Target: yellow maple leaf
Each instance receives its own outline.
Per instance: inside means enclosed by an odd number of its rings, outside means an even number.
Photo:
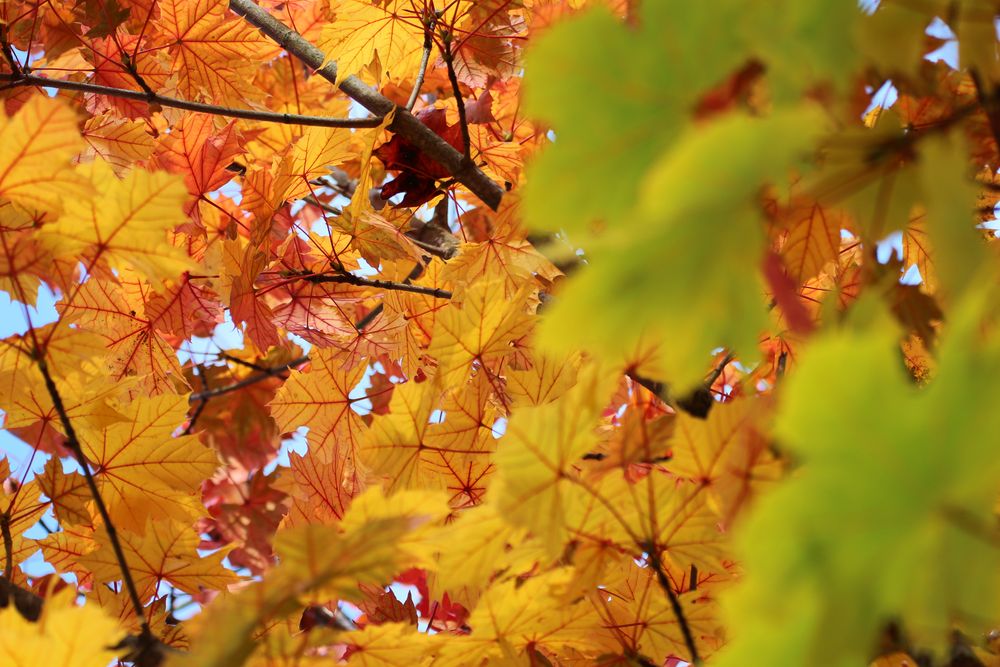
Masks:
[[[708,508],[727,522],[741,506],[748,501],[760,485],[768,481],[775,481],[780,477],[781,467],[768,448],[769,442],[758,432],[760,416],[766,406],[762,402],[747,398],[715,405],[706,419],[699,419],[682,412],[676,416],[674,438],[669,442],[673,456],[667,466],[671,472],[689,479],[696,484]]]
[[[497,500],[498,508],[513,524],[529,528],[554,556],[561,551],[568,535],[566,520],[568,508],[587,496],[587,490],[578,480],[576,469],[584,455],[594,447],[597,441],[595,433],[603,405],[613,386],[611,375],[591,366],[582,374],[576,385],[559,400],[539,407],[518,409],[508,424],[503,447],[499,448],[496,457],[501,477]]]
[[[335,13],[335,20],[324,27],[319,45],[328,55],[328,60],[336,60],[338,65],[337,84],[372,63],[377,52],[385,76],[397,79],[409,76],[415,72],[420,60],[424,39],[424,30],[421,17],[411,0],[391,0],[381,5],[365,0],[331,0],[331,6]]]
[[[437,316],[429,353],[438,360],[442,377],[445,382],[452,382],[466,375],[474,361],[488,366],[513,354],[511,343],[529,332],[533,325],[533,319],[528,312],[527,301],[534,288],[527,283],[515,294],[507,298],[504,280],[494,278],[478,281],[469,285],[462,296],[451,301]]]
[[[370,625],[362,629],[342,635],[340,641],[351,649],[350,663],[368,667],[383,667],[391,665],[417,665],[434,655],[445,639],[444,635],[430,635],[419,630],[414,626],[402,623],[389,623],[380,625]]]
[[[176,277],[195,265],[181,248],[176,247],[169,241],[168,232],[188,219],[183,209],[188,197],[187,189],[181,177],[163,172],[132,171],[123,179],[118,178],[104,160],[96,160],[91,164],[80,166],[80,172],[87,175],[94,188],[91,196],[75,198],[66,202],[65,210],[56,222],[44,228],[48,240],[59,254],[77,256],[86,252],[96,261],[103,258],[113,269],[130,266],[158,287],[163,280]]]
[[[486,402],[474,400],[477,396],[485,398],[489,391],[461,391],[462,396],[474,399],[463,403],[453,398],[447,403],[437,401],[441,389],[431,382],[419,383],[409,382],[394,389],[389,414],[376,419],[367,434],[362,452],[365,463],[375,472],[384,476],[390,489],[409,488],[446,489],[455,493],[456,501],[472,493],[463,485],[465,472],[471,469],[480,470],[482,476],[489,465],[489,456],[494,448],[494,440],[491,436],[483,437],[480,414]],[[482,388],[485,383],[478,379],[475,384]],[[431,420],[436,410],[440,418]]]
[[[184,396],[162,395],[134,401],[119,409],[126,420],[100,429],[83,426],[78,434],[83,452],[96,469],[95,477],[112,519],[119,530],[142,532],[149,516],[189,521],[198,514],[191,514],[199,505],[196,493],[202,481],[212,476],[219,464],[216,454],[201,444],[195,436],[172,437],[173,432],[186,420],[188,402]]]
[[[0,663],[9,667],[64,667],[69,664],[78,667],[105,667],[115,659],[118,654],[111,647],[116,645],[124,633],[119,629],[118,624],[96,605],[74,606],[75,590],[69,588],[45,600],[41,619],[36,622],[27,621],[13,605],[0,610]]]
[[[173,520],[156,520],[149,518],[141,534],[130,531],[119,531],[118,538],[120,542],[140,599],[145,600],[155,594],[160,583],[167,582],[188,593],[197,593],[201,590],[225,590],[226,586],[237,581],[236,574],[221,564],[225,553],[220,551],[202,556],[198,554],[199,535],[190,524]],[[97,535],[98,549],[80,559],[80,563],[90,571],[98,583],[121,580],[121,570],[106,530],[100,530]]]
[[[338,128],[311,127],[304,131],[276,172],[274,189],[276,198],[280,200],[291,199],[299,199],[311,193],[314,187],[309,182],[318,177],[329,173],[329,167],[340,165],[355,155],[351,146],[352,132],[347,128]]]
[[[0,118],[0,196],[29,211],[58,212],[63,200],[86,196],[89,184],[72,169],[71,160],[85,147],[77,126],[76,114],[63,102],[40,94],[32,97],[12,118]]]
[[[171,40],[172,69],[179,74],[178,89],[190,99],[203,98],[212,103],[237,103],[241,101],[254,101],[261,96],[260,89],[252,84],[258,61],[269,48],[269,44],[251,24],[228,13],[228,0],[164,0],[158,4],[160,17],[157,23],[162,33]]]
[[[275,537],[275,547],[280,556],[280,564],[270,571],[263,581],[217,601],[197,622],[200,633],[190,653],[171,657],[167,667],[204,667],[242,664],[256,648],[253,633],[260,623],[279,619],[301,609],[300,603],[315,598],[324,600],[333,595],[356,600],[360,595],[358,583],[382,584],[401,569],[429,560],[430,545],[425,537],[432,525],[448,514],[443,495],[427,492],[406,492],[386,498],[377,487],[357,498],[339,527],[307,525],[281,532]]]
[[[347,356],[328,348],[317,350],[312,354],[308,372],[295,371],[270,403],[271,415],[283,432],[291,432],[301,426],[309,425],[310,454],[323,451],[328,461],[336,461],[345,476],[340,483],[350,485],[351,489],[357,488],[361,478],[357,470],[357,453],[364,429],[360,416],[352,406],[364,397],[351,397],[352,392],[365,374],[365,364],[350,365]]]
[[[600,648],[605,641],[592,630],[596,620],[592,606],[586,602],[567,602],[566,590],[573,575],[567,567],[532,577],[522,583],[516,580],[495,584],[483,595],[467,622],[473,630],[470,635],[450,638],[442,647],[438,664],[443,666],[479,664],[486,660],[505,659],[514,664],[526,664],[525,650],[531,655],[539,649],[556,650],[567,645],[583,650]]]
[[[619,567],[609,571],[600,591],[590,594],[591,598],[601,618],[601,632],[619,645],[622,652],[646,655],[654,664],[661,664],[672,655],[685,657],[688,653],[678,619],[669,599],[660,588],[652,568],[639,566],[629,560],[620,563]],[[678,596],[688,626],[694,637],[702,658],[721,644],[721,625],[718,619],[718,607],[711,599],[693,591]]]

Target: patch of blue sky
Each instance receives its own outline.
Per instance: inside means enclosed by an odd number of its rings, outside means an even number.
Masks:
[[[13,300],[7,292],[0,291],[0,338],[23,334],[28,331],[30,325],[38,327],[57,321],[58,317],[55,305],[61,297],[43,284],[39,289],[35,306],[29,306]],[[20,480],[27,481],[39,473],[49,456],[40,452],[36,454],[34,448],[4,429],[0,431],[0,452],[7,458],[12,470],[17,472]]]
[[[54,322],[59,318],[55,306],[61,296],[50,290],[47,285],[42,284],[38,291],[35,306],[27,306],[27,318],[25,314],[25,304],[12,300],[10,294],[4,291],[0,291],[0,338],[5,338],[12,335],[25,333],[29,328],[29,324],[38,327]]]
[[[239,182],[235,180],[231,180],[219,188],[209,193],[210,197],[215,198],[221,195],[233,200],[237,204],[241,203],[242,199],[242,188]]]
[[[878,262],[884,264],[890,261],[894,258],[903,259],[903,234],[900,230],[891,233],[885,238],[878,242],[876,249],[876,257]],[[922,277],[915,263],[907,268],[899,279],[900,284],[909,285],[918,285],[922,283]]]
[[[290,457],[293,452],[299,456],[305,456],[308,450],[308,427],[302,426],[292,433],[290,437],[284,439],[280,444],[277,456],[269,463],[264,467],[262,471],[264,475],[269,475],[279,467],[291,467]]]
[[[242,349],[244,345],[243,333],[234,323],[228,310],[226,309],[223,322],[217,325],[210,337],[200,337],[194,336],[183,342],[177,352],[177,356],[182,364],[189,362],[210,365],[216,362],[220,351],[225,350]]]
[[[498,417],[491,426],[491,434],[494,439],[500,439],[505,433],[507,429],[508,421],[506,417]]]

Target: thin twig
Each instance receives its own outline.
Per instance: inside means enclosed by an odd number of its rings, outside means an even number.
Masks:
[[[261,373],[245,378],[235,383],[196,393],[191,394],[189,398],[190,403],[205,401],[209,399],[239,390],[270,378],[278,376],[285,372],[310,360],[309,356],[303,356],[282,365],[267,369],[262,369]],[[384,304],[380,303],[355,324],[355,329],[359,332],[363,331],[383,310]],[[419,277],[423,270],[423,264],[418,263],[410,273],[403,283],[393,283],[397,285],[408,285],[409,281]]]
[[[36,351],[36,362],[44,380],[46,388],[55,408],[66,436],[66,443],[83,472],[89,490],[103,523],[122,575],[122,580],[141,628],[141,637],[153,641],[154,636],[144,614],[144,606],[141,601],[116,530],[106,506],[96,484],[94,477],[56,385],[48,368],[47,363],[41,351]]]
[[[201,399],[189,420],[188,425],[185,429],[182,435],[190,435],[193,430],[198,419],[204,410],[208,402],[208,398]],[[205,392],[209,391],[209,388],[206,376],[206,370],[203,364],[198,364],[199,376],[202,386],[202,390]]]
[[[706,418],[715,401],[711,394],[711,387],[721,375],[725,368],[734,358],[732,354],[727,354],[706,378],[704,382],[686,395],[675,399],[671,396],[669,388],[665,383],[639,375],[633,368],[626,371],[626,376],[655,395],[666,404],[676,410],[680,409],[697,418]]]
[[[7,88],[23,86],[36,86],[99,94],[191,111],[257,121],[308,126],[351,128],[367,128],[379,126],[380,118],[350,119],[303,115],[225,107],[164,96],[151,91],[145,92],[81,82],[53,79],[31,74],[20,75],[14,74],[0,74],[0,81],[8,82]]]
[[[303,356],[286,363],[266,370],[259,374],[250,376],[230,385],[226,385],[207,390],[201,392],[193,393],[189,396],[189,402],[192,403],[206,400],[232,392],[257,383],[270,378],[275,377],[295,367],[308,362],[309,356]]]
[[[267,371],[268,368],[259,364],[249,361],[240,358],[229,354],[224,351],[221,351],[216,355],[220,358],[251,369],[259,371]]]
[[[451,299],[453,295],[451,291],[435,288],[411,284],[407,282],[398,282],[366,278],[348,273],[344,273],[332,275],[324,274],[313,274],[306,272],[302,273],[288,273],[289,276],[296,276],[304,281],[312,283],[338,283],[364,287],[371,287],[391,291],[400,291],[420,294],[442,299]]]
[[[781,380],[784,376],[786,367],[788,354],[787,351],[783,351],[779,354],[776,370],[776,382]]]
[[[45,530],[47,534],[52,534],[56,532],[56,530],[49,526],[45,520],[44,517],[40,517],[38,521],[39,525]],[[58,528],[58,523],[57,526]]]
[[[428,157],[437,162],[493,210],[498,208],[504,194],[504,189],[441,137],[406,110],[401,108],[353,75],[338,80],[337,64],[333,61],[327,62],[326,55],[298,33],[285,25],[251,0],[230,0],[230,9],[258,28],[291,55],[296,57],[322,77],[334,84],[377,117],[385,117],[392,109],[397,109],[388,130],[402,136]]]
[[[723,372],[726,367],[735,357],[730,353],[727,353],[709,376],[705,379],[705,384],[709,389],[716,382]]]
[[[691,629],[678,596],[671,585],[664,571],[655,544],[648,551],[650,565],[655,572],[658,583],[667,596],[681,632],[687,649],[690,655],[690,663],[697,666],[702,664]]]
[[[2,536],[5,552],[4,577],[9,580],[11,578],[13,570],[13,543],[10,528],[11,518],[10,507],[0,517],[0,532]]]
[[[945,519],[966,533],[993,547],[1000,548],[1000,532],[995,525],[991,526],[984,524],[979,518],[965,508],[951,505],[947,505],[941,508],[941,512]]]
[[[463,139],[464,155],[464,160],[472,165],[471,154],[471,143],[464,101],[454,67],[452,48],[452,36],[450,32],[446,32],[443,37],[443,45],[442,55],[447,68],[448,75],[453,91],[453,95],[456,101],[459,118],[460,127]]]
[[[414,83],[413,89],[405,107],[407,111],[412,111],[418,97],[423,84],[432,48],[432,40],[431,36],[436,21],[436,17],[430,17],[424,21],[424,42],[420,65]]]
[[[14,75],[19,76],[23,75],[23,68],[17,60],[10,44],[7,38],[7,28],[6,24],[0,24],[0,43],[2,47],[4,57],[11,69]]]

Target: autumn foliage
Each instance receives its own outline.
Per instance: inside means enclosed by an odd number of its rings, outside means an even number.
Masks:
[[[1000,79],[995,2],[723,0],[0,0],[0,289],[9,300],[0,363],[5,458],[0,459],[0,666],[165,666],[449,665],[1000,666],[1000,455],[997,206],[1000,201]]]

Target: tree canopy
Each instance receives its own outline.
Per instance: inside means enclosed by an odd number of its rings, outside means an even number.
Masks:
[[[1000,667],[1000,451],[997,208],[1000,203],[1000,6],[985,0],[802,0],[683,2],[656,0],[0,0],[0,291],[10,300],[1,317],[21,327],[0,345],[0,395],[6,454],[0,461],[0,663],[17,667],[407,665],[793,666]]]

